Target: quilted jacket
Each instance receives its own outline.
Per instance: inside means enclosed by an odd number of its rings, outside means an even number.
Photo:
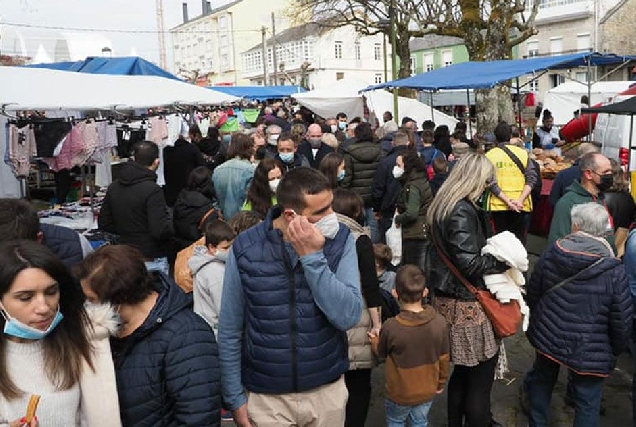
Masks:
[[[531,312],[528,339],[539,352],[579,373],[606,376],[613,370],[617,356],[624,350],[631,336],[632,318],[632,300],[624,267],[618,258],[614,257],[606,245],[601,241],[583,233],[574,233],[552,244],[536,265],[527,289],[527,299]],[[570,282],[551,291],[550,289],[581,271],[581,275]],[[592,265],[600,258],[604,258],[598,265]]]
[[[161,273],[155,273],[155,282],[159,295],[155,306],[144,323],[128,337],[111,340],[116,373],[122,422],[123,426],[147,427],[196,426],[219,426],[221,403],[220,374],[217,345],[214,334],[205,321],[191,310],[192,300],[170,279]]]

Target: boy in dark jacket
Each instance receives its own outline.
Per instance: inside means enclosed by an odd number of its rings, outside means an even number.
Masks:
[[[386,359],[386,416],[388,425],[406,425],[407,418],[411,425],[426,425],[427,416],[435,396],[442,393],[449,375],[450,359],[449,327],[445,319],[430,305],[422,305],[422,301],[428,294],[423,271],[415,265],[405,265],[398,270],[395,289],[391,292],[400,301],[402,310],[399,315],[386,321],[379,336],[371,336],[372,345],[378,356]]]

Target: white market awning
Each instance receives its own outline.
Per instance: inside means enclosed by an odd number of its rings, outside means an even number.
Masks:
[[[0,67],[0,107],[7,111],[30,110],[85,110],[138,109],[176,105],[219,105],[239,100],[239,98],[206,88],[162,77],[88,74],[54,70],[22,67]]]

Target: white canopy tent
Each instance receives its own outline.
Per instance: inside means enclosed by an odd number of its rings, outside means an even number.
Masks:
[[[401,117],[409,117],[415,120],[419,127],[426,120],[433,120],[437,126],[442,125],[447,125],[452,131],[458,121],[454,118],[430,107],[431,106],[414,99],[403,97],[398,98],[399,113]],[[366,92],[367,104],[370,110],[375,112],[376,117],[382,119],[382,114],[386,111],[393,111],[393,95],[385,90],[375,90],[377,91]],[[396,120],[399,124],[401,120]]]
[[[364,113],[364,104],[363,97],[360,91],[368,87],[366,83],[351,79],[343,79],[329,87],[293,95],[299,104],[309,109],[315,113],[325,118],[334,116],[339,112],[344,112],[350,118],[358,116],[362,117]],[[399,97],[398,102],[400,117],[411,117],[420,125],[425,120],[433,120],[437,125],[442,124],[448,125],[452,129],[458,121],[453,118],[434,109],[432,114],[430,106],[412,98]],[[393,111],[393,95],[382,89],[364,93],[369,110],[381,119],[384,111]],[[395,121],[400,122],[399,118]]]
[[[581,108],[580,100],[583,95],[588,96],[588,84],[572,81],[568,81],[548,91],[545,96],[544,107],[552,112],[555,124],[562,125],[570,121],[573,117],[574,112]],[[635,82],[631,81],[602,81],[591,84],[591,94],[590,105],[594,105],[603,102],[607,102],[617,95],[630,87]]]
[[[86,110],[137,109],[176,105],[217,105],[239,100],[236,97],[176,80],[153,76],[132,76],[89,74],[46,69],[15,67],[0,67],[0,106],[6,111],[31,110]]]
[[[343,112],[350,118],[358,116],[362,117],[364,113],[363,99],[359,91],[369,86],[368,84],[352,79],[344,79],[338,81],[331,86],[293,95],[300,105],[309,109],[315,113],[325,118],[335,116],[338,112]]]

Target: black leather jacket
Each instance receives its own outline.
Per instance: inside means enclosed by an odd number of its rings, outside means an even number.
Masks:
[[[489,274],[501,273],[508,268],[505,263],[500,262],[490,255],[481,256],[481,250],[486,244],[487,238],[491,236],[492,232],[487,213],[467,200],[461,200],[456,206],[448,217],[441,223],[434,224],[435,241],[439,243],[445,254],[464,277],[476,288],[485,288],[483,276]],[[436,245],[431,245],[429,250],[427,276],[427,282],[431,288],[435,290],[435,295],[454,298],[464,301],[474,301],[475,298],[462,282],[453,275],[437,252]]]

